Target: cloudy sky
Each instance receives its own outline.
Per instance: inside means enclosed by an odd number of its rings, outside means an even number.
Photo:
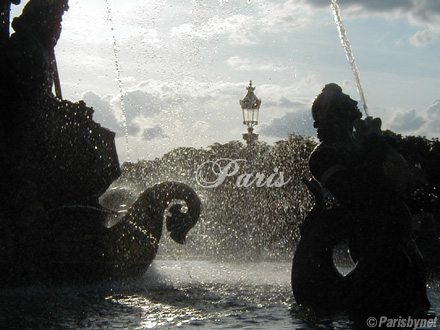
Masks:
[[[356,100],[360,99],[351,70],[340,42],[329,0],[69,0],[70,9],[64,16],[62,36],[56,48],[56,52],[64,98],[74,101],[82,99],[95,109],[94,119],[117,133],[117,144],[120,161],[156,158],[178,146],[205,147],[217,142],[223,143],[233,140],[241,140],[241,135],[246,129],[242,122],[239,100],[244,98],[250,79],[256,87],[255,94],[262,99],[259,124],[256,128],[261,140],[270,143],[285,138],[291,133],[315,136],[309,110],[314,98],[326,83],[333,82],[340,84],[346,93]],[[437,138],[440,134],[440,0],[339,0],[342,17],[353,50],[370,114],[383,119],[383,127],[405,135],[410,134]],[[12,8],[12,16],[18,15],[26,1]]]

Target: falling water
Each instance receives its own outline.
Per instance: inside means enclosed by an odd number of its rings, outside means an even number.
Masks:
[[[113,18],[112,18],[110,5],[108,0],[105,0],[107,13],[107,18],[110,24],[112,33],[113,45],[113,49],[115,69],[118,85],[120,98],[120,102],[122,111],[122,121],[124,129],[125,140],[127,156],[127,160],[130,161],[130,153],[128,133],[128,126],[127,122],[126,111],[124,101],[124,97],[122,79],[122,71],[119,60],[119,53],[117,45],[116,38],[114,32],[114,27]]]
[[[366,102],[365,97],[361,83],[359,74],[354,57],[349,40],[346,33],[342,20],[339,7],[337,0],[331,0],[331,7],[333,11],[334,15],[334,19],[338,29],[340,39],[349,62],[356,82],[357,87],[364,109],[366,116],[369,116],[369,114]]]

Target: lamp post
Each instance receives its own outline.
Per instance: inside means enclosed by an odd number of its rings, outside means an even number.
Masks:
[[[249,86],[246,88],[248,92],[244,98],[240,100],[240,104],[242,109],[243,117],[243,124],[248,126],[248,133],[243,133],[243,138],[247,143],[248,147],[251,149],[252,145],[258,138],[258,134],[253,133],[254,128],[253,127],[258,124],[258,119],[261,102],[254,93],[255,88],[252,84],[251,80]]]
[[[253,147],[258,138],[258,134],[254,134],[254,126],[258,124],[259,111],[261,102],[254,93],[255,88],[250,80],[249,86],[247,88],[247,95],[240,101],[243,117],[243,124],[247,126],[247,132],[242,135],[247,144],[248,153],[247,160],[247,165],[248,173],[252,173],[254,165],[254,154]],[[255,244],[258,233],[258,222],[255,208],[251,207],[248,211],[245,226],[250,244],[254,245],[253,247],[254,253],[259,251],[260,246]],[[248,205],[256,205],[255,187],[251,186],[247,189],[246,198]]]
[[[258,134],[254,134],[254,126],[258,124],[259,111],[261,102],[254,93],[255,88],[252,84],[252,81],[250,81],[249,86],[246,88],[248,92],[244,98],[240,100],[240,104],[242,109],[243,117],[243,124],[247,126],[248,133],[243,133],[243,138],[247,144],[248,154],[247,158],[248,168],[251,172],[253,171],[254,155],[253,147],[255,143],[258,139]]]

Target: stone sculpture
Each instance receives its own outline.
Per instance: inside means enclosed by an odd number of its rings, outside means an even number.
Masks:
[[[412,237],[411,226],[411,217],[402,195],[411,188],[411,174],[404,159],[387,142],[382,135],[380,118],[362,120],[356,102],[346,95],[337,84],[327,84],[313,103],[312,112],[320,143],[310,156],[309,165],[314,179],[307,183],[317,199],[317,203],[304,221],[300,241],[294,256],[292,272],[292,288],[297,302],[323,309],[349,310],[364,313],[412,313],[426,310],[430,306],[426,294],[426,275],[422,257]],[[333,262],[332,255],[334,246],[344,241],[348,242],[352,259],[356,262],[355,268],[345,276],[339,273]],[[324,191],[333,197],[333,203],[325,204]]]
[[[125,217],[111,228],[103,226],[109,212],[100,206],[99,199],[121,172],[115,146],[115,134],[92,120],[94,110],[81,101],[75,103],[62,99],[61,90],[54,53],[54,48],[60,36],[62,16],[68,8],[68,0],[30,0],[24,8],[21,16],[14,19],[12,25],[15,32],[5,40],[0,52],[0,135],[1,169],[0,232],[0,264],[3,283],[12,280],[51,279],[80,280],[141,275],[155,257],[161,233],[165,210],[174,198],[186,201],[188,212],[182,212],[180,204],[173,206],[166,224],[173,239],[181,244],[188,231],[197,221],[200,211],[200,200],[191,188],[181,183],[163,183],[146,190]]]

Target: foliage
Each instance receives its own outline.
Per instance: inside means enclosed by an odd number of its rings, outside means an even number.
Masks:
[[[292,134],[287,140],[279,141],[273,147],[257,141],[250,152],[249,147],[238,141],[232,141],[225,144],[215,143],[206,149],[178,148],[166,154],[162,158],[149,161],[140,161],[136,163],[123,163],[122,168],[122,176],[113,186],[128,187],[139,192],[159,182],[172,180],[184,182],[192,186],[202,199],[203,205],[201,220],[196,230],[191,233],[191,241],[198,254],[206,254],[222,258],[236,257],[237,251],[241,251],[240,257],[253,259],[279,256],[290,256],[298,237],[299,225],[312,205],[312,197],[300,180],[304,177],[309,177],[308,166],[308,157],[316,144],[312,139]],[[196,175],[204,162],[215,161],[220,159],[247,160],[238,162],[240,168],[236,175],[229,177],[221,184],[214,188],[205,188],[197,182]],[[248,187],[240,186],[237,180],[240,175],[252,174],[263,173],[266,181],[271,174],[276,179],[283,173],[285,181],[290,181],[281,187],[263,185],[259,187],[255,184]],[[211,170],[211,176],[216,176]],[[223,166],[228,163],[224,160]]]
[[[309,178],[308,158],[316,144],[315,140],[298,135],[290,135],[287,139],[276,142],[273,146],[257,141],[251,149],[239,141],[233,141],[223,144],[215,143],[206,149],[186,148],[178,148],[169,152],[159,159],[122,164],[122,177],[114,185],[135,190],[138,194],[146,188],[160,182],[173,180],[186,183],[193,187],[202,199],[203,207],[201,219],[195,230],[190,233],[189,246],[195,254],[214,256],[221,258],[236,258],[239,250],[238,257],[250,259],[279,257],[290,258],[299,238],[299,227],[313,204],[312,196],[301,181],[302,178]],[[422,170],[426,179],[430,184],[429,196],[437,198],[436,190],[440,187],[440,143],[438,139],[429,140],[423,137],[403,136],[385,130],[385,135],[389,141],[407,160],[411,167]],[[196,175],[203,163],[221,159],[246,159],[248,162],[240,162],[240,171],[231,177],[227,177],[223,183],[214,188],[204,188],[196,181]],[[285,181],[290,180],[287,184],[280,187],[257,186],[241,187],[237,179],[239,175],[248,173],[263,173],[267,179],[270,174],[283,173]],[[176,245],[170,244],[161,248],[164,252]],[[421,208],[416,200],[412,207]],[[180,252],[173,247],[173,254]],[[215,179],[216,174],[210,173],[211,177]]]

